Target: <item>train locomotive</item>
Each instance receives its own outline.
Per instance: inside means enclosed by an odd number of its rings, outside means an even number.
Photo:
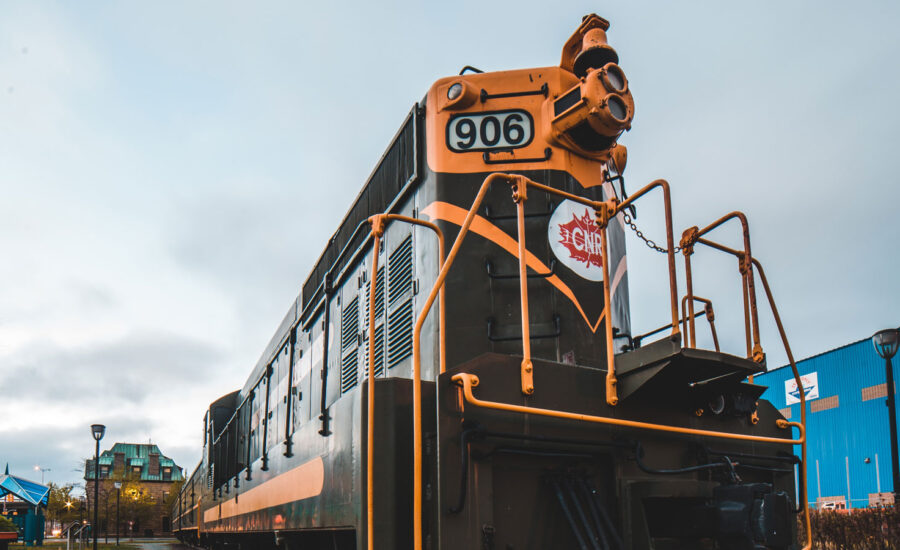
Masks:
[[[757,294],[762,287],[790,358],[791,354],[762,266],[751,253],[747,218],[738,212],[674,236],[667,181],[658,180],[628,194],[623,173],[628,154],[618,138],[632,126],[635,104],[617,53],[607,42],[608,20],[589,14],[564,45],[560,66],[486,73],[468,66],[458,75],[438,80],[412,109],[320,257],[243,387],[212,402],[204,419],[202,460],[181,490],[172,512],[175,534],[186,543],[207,548],[368,549],[790,549],[810,546],[805,473],[805,420],[788,422],[762,395],[752,376],[766,369],[759,333]],[[625,239],[634,226],[634,207],[647,194],[662,195],[666,225],[665,246],[649,243],[661,253],[660,285],[668,285],[669,302],[660,306],[668,323],[646,335],[631,333]],[[701,249],[737,258],[747,354],[720,352],[711,302],[695,294],[691,257]],[[710,233],[725,225],[740,226],[744,247],[735,250],[712,240]],[[696,343],[701,322],[710,326],[716,349],[700,349]],[[684,261],[684,294],[680,293],[675,264]]]

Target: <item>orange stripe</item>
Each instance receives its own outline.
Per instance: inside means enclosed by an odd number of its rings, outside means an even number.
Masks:
[[[204,522],[208,523],[252,512],[317,496],[321,493],[324,483],[324,465],[321,457],[317,457],[305,463],[273,478],[204,512]]]
[[[470,227],[471,231],[493,242],[518,259],[518,242],[482,216],[476,215]],[[432,219],[437,219],[450,222],[461,226],[467,214],[466,210],[446,202],[434,201],[421,211]],[[595,324],[591,322],[571,289],[555,275],[545,279],[549,282],[573,302],[592,331],[596,332],[606,312],[601,313]],[[551,269],[530,252],[526,251],[526,265],[539,273],[548,273]]]

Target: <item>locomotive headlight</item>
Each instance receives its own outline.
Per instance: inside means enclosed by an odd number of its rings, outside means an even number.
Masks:
[[[715,415],[719,415],[723,413],[725,409],[726,401],[724,395],[719,394],[712,397],[708,403],[709,411]]]
[[[478,94],[475,87],[460,79],[456,79],[446,83],[439,87],[437,99],[439,110],[455,110],[464,109],[472,105],[478,99]]]
[[[623,71],[619,66],[613,63],[609,63],[601,69],[597,76],[604,86],[610,92],[614,92],[623,93],[627,90],[628,84]]]
[[[618,96],[610,95],[607,99],[607,108],[614,119],[621,122],[625,122],[628,117],[628,112],[627,107],[623,101]]]
[[[634,116],[634,101],[623,71],[617,64],[609,62],[599,68],[593,69],[573,87],[546,101],[545,110],[550,120],[550,140],[589,158],[606,161],[619,136],[630,127]]]

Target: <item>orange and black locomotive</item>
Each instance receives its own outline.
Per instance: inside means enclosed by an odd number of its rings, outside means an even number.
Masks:
[[[616,51],[607,42],[608,21],[590,14],[565,44],[559,66],[488,73],[467,66],[459,75],[438,80],[411,111],[325,249],[243,388],[213,402],[204,420],[203,458],[174,505],[175,530],[181,540],[208,548],[469,549],[789,549],[811,541],[806,514],[804,421],[788,422],[764,399],[752,376],[765,370],[765,356],[759,336],[757,293],[764,294],[780,329],[781,324],[761,265],[751,253],[747,218],[738,211],[676,235],[672,226],[668,183],[662,179],[628,191],[623,176],[627,155],[618,138],[631,127],[636,105]],[[647,193],[663,196],[666,233],[659,281],[669,289],[669,300],[659,308],[666,324],[649,334],[632,333],[625,242],[636,207]],[[720,352],[711,303],[696,294],[690,258],[701,250],[735,256],[739,267],[747,350],[736,355]],[[735,250],[712,240],[711,234],[725,224],[740,228],[743,246]],[[697,347],[700,323],[709,324],[714,349]],[[679,286],[675,262],[684,261],[686,280]]]

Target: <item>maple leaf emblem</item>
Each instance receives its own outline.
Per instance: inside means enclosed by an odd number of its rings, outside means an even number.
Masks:
[[[573,213],[571,222],[559,225],[560,237],[559,243],[565,246],[569,253],[571,258],[579,262],[583,262],[588,266],[602,266],[601,232],[590,212],[586,209],[583,216],[579,217]]]

